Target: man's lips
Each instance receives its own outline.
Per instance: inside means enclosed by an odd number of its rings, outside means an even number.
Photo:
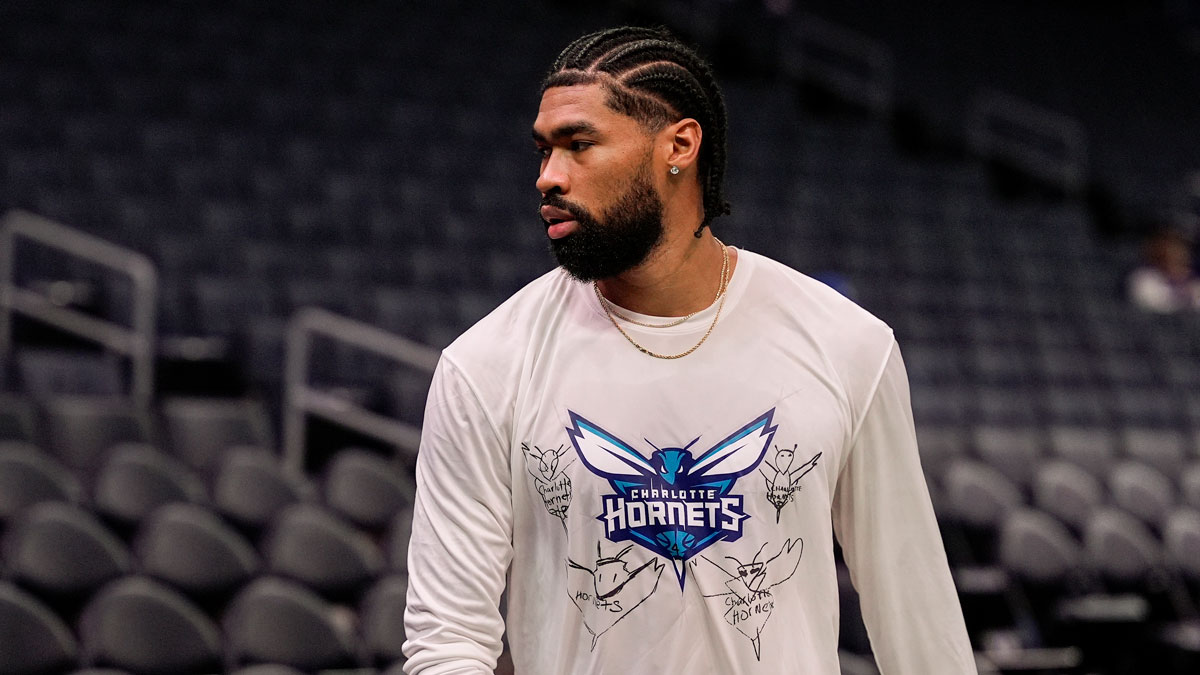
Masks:
[[[578,228],[578,222],[570,212],[561,208],[549,205],[542,205],[540,211],[541,216],[547,227],[547,235],[552,239],[558,239],[566,236]]]

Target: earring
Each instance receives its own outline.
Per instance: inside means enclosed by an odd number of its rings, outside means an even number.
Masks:
[[[670,168],[669,173],[673,175],[677,175],[681,172],[680,171],[679,167],[677,166],[672,165]]]

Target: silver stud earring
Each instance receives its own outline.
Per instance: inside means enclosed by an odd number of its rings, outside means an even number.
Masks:
[[[669,173],[673,175],[677,175],[681,172],[680,171],[679,167],[677,166],[672,165],[670,168]]]

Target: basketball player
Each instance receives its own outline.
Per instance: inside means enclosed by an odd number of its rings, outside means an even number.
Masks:
[[[973,657],[919,462],[904,368],[891,329],[831,289],[762,255],[723,244],[708,227],[729,209],[721,191],[726,151],[726,116],[722,95],[707,64],[668,32],[641,28],[618,28],[583,36],[563,50],[546,79],[532,134],[539,157],[540,220],[560,267],[528,285],[445,349],[430,390],[417,471],[418,487],[410,552],[405,673],[491,674],[506,630],[517,674],[526,675],[606,674],[721,675],[751,673],[831,675],[839,672],[834,532],[845,553],[879,665],[885,675],[975,673]],[[498,608],[507,591],[507,614]]]

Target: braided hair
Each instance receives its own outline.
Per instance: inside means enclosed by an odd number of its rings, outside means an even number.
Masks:
[[[561,52],[542,84],[542,92],[553,87],[600,83],[607,92],[607,105],[615,111],[631,116],[653,131],[686,117],[696,119],[703,131],[698,161],[703,197],[704,217],[694,236],[698,237],[714,218],[730,213],[730,208],[724,197],[723,182],[726,160],[726,112],[722,94],[710,67],[697,53],[665,29],[620,27],[600,31],[578,38]]]

